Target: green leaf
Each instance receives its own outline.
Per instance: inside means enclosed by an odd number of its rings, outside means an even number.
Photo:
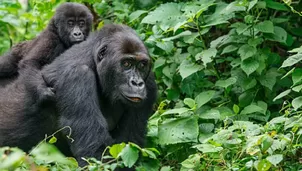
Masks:
[[[176,31],[179,27],[185,23],[187,19],[186,18],[182,13],[180,10],[181,8],[181,4],[175,3],[165,3],[156,8],[156,9],[148,14],[142,21],[142,23],[151,24],[159,24],[160,28],[165,31],[170,28],[174,28],[174,31]]]
[[[239,48],[238,53],[240,56],[242,61],[251,57],[255,55],[257,51],[257,49],[253,46],[251,46],[247,44],[246,44],[244,45],[243,45]]]
[[[250,59],[245,60],[241,62],[241,68],[248,76],[252,73],[256,71],[259,66],[259,62],[254,59],[250,58]]]
[[[182,78],[183,79],[184,79],[193,74],[197,72],[202,69],[202,66],[192,63],[190,60],[183,60],[179,67],[179,71]]]
[[[284,91],[274,98],[273,101],[275,101],[282,98],[283,97],[287,95],[291,92],[291,89],[287,89],[289,90]]]
[[[119,156],[122,158],[123,162],[123,164],[127,167],[131,167],[135,164],[139,157],[139,150],[136,148],[128,144],[127,144],[125,148],[124,147]]]
[[[215,84],[215,86],[217,86],[225,88],[229,87],[231,85],[235,84],[237,80],[235,77],[230,77],[232,78],[229,78],[225,80],[218,80]]]
[[[238,114],[240,110],[239,106],[235,104],[233,106],[233,110],[235,114]]]
[[[264,75],[263,75],[258,79],[261,84],[262,85],[270,89],[271,90],[272,90],[274,85],[275,85],[276,81],[276,77],[280,75],[273,67],[272,69],[271,69]]]
[[[302,84],[297,86],[296,86],[291,89],[296,92],[300,92],[302,88]]]
[[[128,22],[131,22],[137,19],[143,14],[147,13],[149,11],[142,10],[138,10],[133,12],[132,12],[129,17],[129,19],[130,21]]]
[[[266,4],[267,7],[272,9],[284,11],[289,11],[287,7],[283,4],[272,0],[265,0]]]
[[[271,163],[265,159],[261,160],[261,161],[257,163],[257,168],[256,166],[257,170],[258,171],[268,171],[270,169],[271,165]]]
[[[189,98],[185,98],[184,100],[184,104],[185,104],[191,108],[191,109],[195,107],[195,101],[193,99]]]
[[[257,84],[257,83],[256,79],[252,78],[248,78],[244,79],[243,83],[241,85],[244,90],[247,90],[252,88],[256,86]]]
[[[264,154],[271,146],[272,146],[274,141],[270,136],[266,135],[267,136],[263,137],[263,140],[261,145],[261,149]]]
[[[15,170],[14,168],[20,165],[26,158],[26,154],[24,152],[19,149],[3,149],[8,152],[9,152],[9,154],[5,154],[5,151],[1,159],[0,166],[0,170]],[[17,168],[16,170],[18,170]]]
[[[283,159],[283,155],[281,154],[277,154],[269,156],[265,159],[267,160],[272,164],[277,167],[277,166]]]
[[[211,144],[199,144],[192,147],[195,148],[196,148],[203,153],[213,153],[218,152],[224,149],[222,147],[218,147]]]
[[[255,28],[261,32],[266,33],[274,33],[274,26],[272,22],[267,20],[262,22],[261,22],[256,25],[255,24]]]
[[[196,117],[189,117],[187,118],[182,118],[167,120],[158,127],[158,134],[159,144],[165,145],[166,144],[173,144],[189,142],[197,142],[197,140],[199,129],[197,119]]]
[[[207,91],[203,92],[196,96],[195,101],[197,104],[197,106],[198,108],[202,106],[211,100],[214,96],[216,92],[212,90]]]
[[[167,53],[169,53],[173,50],[174,46],[172,41],[162,41],[160,42],[156,42],[156,46],[158,47]]]
[[[158,68],[164,65],[166,61],[164,58],[158,58],[154,63],[154,69]]]
[[[302,54],[298,53],[300,54],[296,54],[288,57],[283,63],[281,67],[282,68],[286,67],[291,66],[301,61],[302,59]]]
[[[249,11],[257,4],[258,0],[253,0],[249,2],[249,4],[248,11]]]
[[[207,111],[203,113],[201,113],[200,112],[199,117],[203,119],[220,119],[220,112],[218,110],[212,109]]]
[[[252,104],[248,106],[247,106],[242,110],[240,114],[250,114],[263,111],[263,108],[260,107],[256,105]]]
[[[190,155],[188,158],[181,163],[182,167],[180,170],[198,170],[198,168],[199,168],[201,164],[200,159],[201,159],[201,155],[197,153],[197,154]]]
[[[53,136],[52,137],[48,142],[51,144],[53,144],[57,142],[57,138]]]
[[[287,33],[283,28],[276,26],[274,26],[274,34],[270,34],[270,33],[265,34],[265,37],[270,40],[275,41],[286,44],[287,38]]]
[[[177,109],[172,109],[168,110],[161,115],[175,114],[181,114],[186,112],[190,110],[191,109],[185,108],[175,108]]]
[[[227,46],[223,49],[223,50],[221,54],[224,54],[232,52],[238,49],[238,47],[234,45],[229,45]]]
[[[296,68],[292,74],[293,85],[297,85],[296,84],[301,82],[302,78],[302,69],[298,68],[297,69]]]
[[[192,32],[187,30],[188,31],[181,32],[180,34],[170,37],[162,39],[164,41],[171,41],[177,39],[181,37],[192,35]]]
[[[126,145],[125,143],[119,143],[121,144],[116,144],[111,147],[110,146],[109,152],[116,160],[118,157],[118,156],[123,149]]]
[[[296,110],[302,106],[302,96],[300,96],[298,97],[294,99],[293,98],[292,105],[294,108]]]
[[[216,56],[217,52],[216,48],[210,48],[206,50],[205,50],[200,53],[198,53],[195,57],[196,61],[197,60],[201,59],[203,62],[204,66],[206,66],[206,64],[212,62],[212,58],[214,58]]]

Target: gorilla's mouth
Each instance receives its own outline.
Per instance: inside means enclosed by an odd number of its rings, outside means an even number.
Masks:
[[[128,100],[132,102],[138,103],[142,101],[142,98],[137,96],[132,96],[126,95],[122,93],[123,96]]]

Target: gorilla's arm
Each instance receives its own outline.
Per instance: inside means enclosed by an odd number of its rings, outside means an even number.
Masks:
[[[0,77],[4,78],[5,77],[7,78],[17,74],[18,70],[18,62],[21,60],[22,56],[25,52],[27,42],[22,42],[24,43],[20,43],[12,47],[11,51],[10,51],[2,56],[0,58]]]
[[[70,126],[72,130],[71,136],[74,140],[74,142],[70,144],[71,150],[78,161],[82,161],[80,157],[99,157],[106,146],[112,144],[112,139],[108,131],[108,125],[99,107],[96,78],[94,73],[87,65],[77,66],[68,65],[61,69],[55,68],[49,68],[52,70],[43,70],[43,75],[47,81],[54,85],[56,91],[57,105],[60,115],[59,127]],[[60,64],[64,63],[62,60]]]

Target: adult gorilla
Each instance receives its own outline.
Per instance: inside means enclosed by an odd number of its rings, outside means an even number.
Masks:
[[[12,47],[11,51],[4,55],[0,57],[0,68],[1,86],[6,85],[7,80],[14,80],[16,75],[18,74],[18,68],[22,69],[33,68],[39,70],[46,64],[48,64],[55,59],[54,58],[58,56],[73,45],[80,42],[84,41],[88,35],[91,29],[92,25],[92,14],[86,6],[76,3],[64,3],[58,7],[54,15],[50,21],[46,29],[42,32],[35,39],[28,41],[23,42],[16,45]]]
[[[0,111],[0,145],[11,145],[12,135],[14,138],[13,144],[18,146],[28,142],[26,141],[16,141],[23,138],[37,141],[44,138],[35,136],[33,130],[41,131],[56,130],[65,126],[70,126],[72,130],[72,137],[74,142],[68,144],[72,153],[82,165],[81,157],[100,157],[102,152],[106,146],[115,143],[126,142],[130,141],[142,145],[144,144],[147,120],[152,111],[152,107],[156,99],[157,89],[153,73],[151,71],[151,61],[146,48],[143,43],[138,37],[133,30],[126,26],[120,25],[106,25],[99,31],[90,36],[88,40],[72,47],[57,58],[49,65],[42,70],[43,76],[47,83],[55,89],[56,93],[56,100],[57,114],[51,115],[48,109],[39,107],[33,112],[24,111],[16,111],[10,112],[6,110]],[[9,99],[5,102],[0,102],[0,109],[11,101]],[[20,128],[20,123],[23,123],[22,128]],[[25,93],[30,94],[27,89]],[[30,124],[35,122],[40,124]],[[48,116],[51,120],[47,121]],[[29,107],[26,103],[25,107]]]

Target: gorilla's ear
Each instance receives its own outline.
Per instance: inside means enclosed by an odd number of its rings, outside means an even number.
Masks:
[[[107,49],[107,45],[105,45],[101,48],[100,49],[97,54],[98,62],[100,62],[104,57],[106,53]]]

